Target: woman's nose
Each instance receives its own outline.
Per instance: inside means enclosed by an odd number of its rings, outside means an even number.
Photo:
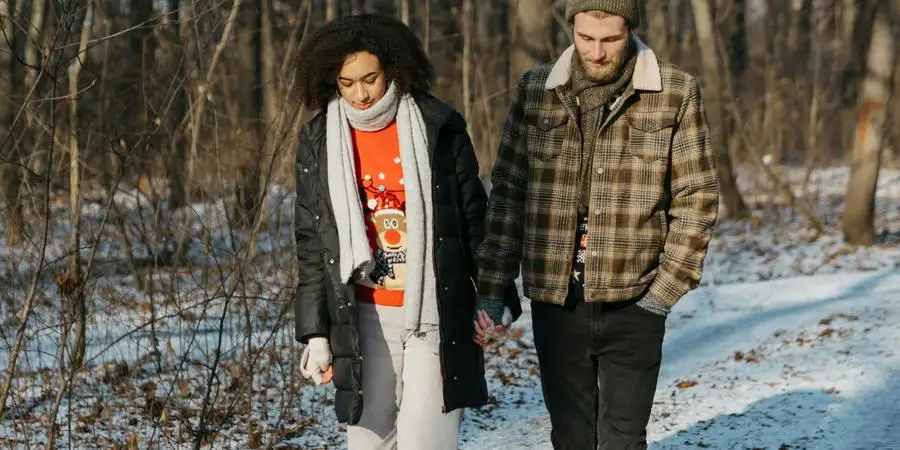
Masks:
[[[361,84],[358,84],[356,88],[356,93],[358,101],[364,101],[368,99],[368,94],[367,92]]]

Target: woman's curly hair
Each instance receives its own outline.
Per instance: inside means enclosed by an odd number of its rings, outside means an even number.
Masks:
[[[386,81],[395,83],[399,93],[419,94],[429,91],[434,79],[434,69],[419,40],[409,27],[399,21],[388,16],[375,14],[363,14],[342,17],[328,23],[315,31],[299,50],[295,70],[296,95],[302,105],[312,110],[323,110],[338,91],[337,77],[347,57],[361,51],[366,51],[378,57],[386,76]]]

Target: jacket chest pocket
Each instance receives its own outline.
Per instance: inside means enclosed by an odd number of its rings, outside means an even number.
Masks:
[[[630,155],[648,162],[668,159],[672,139],[677,111],[661,111],[650,113],[634,113],[627,115],[628,127],[627,151]]]
[[[574,139],[574,136],[569,136],[569,116],[566,110],[536,110],[525,113],[524,122],[527,126],[526,138],[527,142],[527,149],[529,157],[544,161],[552,159],[561,154],[568,139]]]

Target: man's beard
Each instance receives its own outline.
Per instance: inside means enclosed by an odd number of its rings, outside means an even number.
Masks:
[[[612,82],[619,75],[629,56],[629,50],[627,46],[621,53],[610,58],[601,65],[594,64],[587,60],[583,55],[579,54],[579,61],[583,75],[587,79],[595,83],[603,85]]]

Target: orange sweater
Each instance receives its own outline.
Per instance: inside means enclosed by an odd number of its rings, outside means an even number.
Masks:
[[[367,234],[375,262],[375,268],[367,278],[357,282],[357,301],[388,306],[403,306],[406,266],[406,244],[405,194],[396,122],[392,122],[387,128],[374,132],[351,130],[354,148],[356,174],[359,184],[367,228]]]

